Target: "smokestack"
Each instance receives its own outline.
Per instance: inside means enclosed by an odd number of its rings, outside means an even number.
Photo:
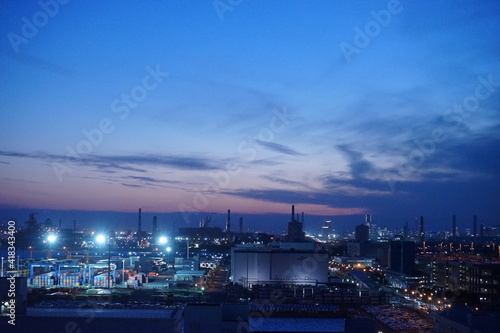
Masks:
[[[478,236],[477,229],[477,215],[474,215],[473,218],[473,233],[474,237],[477,237]]]
[[[141,208],[139,208],[138,223],[138,233],[141,233],[142,229],[141,213]]]
[[[294,205],[292,205],[291,220],[291,222],[293,222],[295,218],[295,210]]]
[[[226,232],[230,232],[230,210],[228,210],[227,217],[226,228]]]
[[[239,222],[239,230],[240,234],[243,233],[243,217],[240,217]]]
[[[457,236],[457,231],[456,233],[457,228],[456,223],[456,215],[453,215],[452,218],[452,236],[455,237]]]
[[[371,222],[371,215],[369,214],[367,214],[365,218],[365,222],[368,226]]]
[[[422,215],[420,218],[420,240],[423,242],[425,240],[424,223],[424,218]]]
[[[157,217],[158,216],[153,216],[153,230],[152,228],[153,235],[157,233],[158,232]]]

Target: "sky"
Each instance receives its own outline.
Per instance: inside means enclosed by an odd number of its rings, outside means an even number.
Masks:
[[[140,207],[146,212],[181,213],[187,221],[193,212],[225,212],[229,209],[244,214],[289,214],[291,203],[310,216],[331,217],[373,215],[382,223],[396,226],[423,214],[435,228],[447,228],[453,215],[464,221],[476,214],[485,225],[500,225],[500,3],[496,1],[245,1],[233,0],[199,1],[6,1],[0,3],[0,113],[0,206],[4,212],[11,209],[134,212]]]

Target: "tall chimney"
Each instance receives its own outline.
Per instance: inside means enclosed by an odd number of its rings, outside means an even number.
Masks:
[[[295,210],[294,205],[292,205],[291,220],[291,222],[293,222],[295,218]]]
[[[157,217],[158,216],[154,216],[153,219],[153,231],[152,229],[153,235],[157,233],[158,232]]]
[[[371,215],[369,214],[367,214],[365,218],[365,222],[368,226],[371,222]]]
[[[230,230],[230,211],[229,209],[227,215],[226,228],[226,232],[230,232],[231,228]]]
[[[457,228],[456,223],[456,215],[453,215],[452,218],[452,236],[455,237],[457,236],[457,231],[456,233]]]
[[[138,233],[141,233],[142,229],[141,213],[141,208],[139,208],[138,223]]]
[[[243,217],[240,217],[239,222],[239,232],[242,233],[243,233]]]

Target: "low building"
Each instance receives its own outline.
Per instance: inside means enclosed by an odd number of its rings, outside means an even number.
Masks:
[[[321,250],[300,250],[293,248],[288,249],[264,247],[246,248],[240,248],[236,247],[232,248],[231,261],[231,278],[233,282],[242,284],[246,287],[250,287],[255,284],[265,284],[280,283],[293,284],[314,285],[328,282],[328,271],[329,257],[327,253]]]
[[[500,317],[498,313],[479,311],[474,311],[468,307],[453,307],[441,312],[432,312],[431,315],[435,322],[433,333],[491,333],[498,332],[500,325]]]

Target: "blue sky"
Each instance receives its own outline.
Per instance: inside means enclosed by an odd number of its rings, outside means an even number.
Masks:
[[[287,213],[292,203],[310,215],[332,216],[370,213],[395,224],[423,214],[436,225],[446,227],[452,214],[468,219],[475,213],[487,226],[500,223],[499,141],[500,70],[500,4],[496,1],[232,1],[163,1],[43,2],[4,1],[0,5],[1,66],[0,181],[0,207],[66,210],[135,211],[139,207],[152,212],[204,211],[223,212],[228,209],[250,214]]]

